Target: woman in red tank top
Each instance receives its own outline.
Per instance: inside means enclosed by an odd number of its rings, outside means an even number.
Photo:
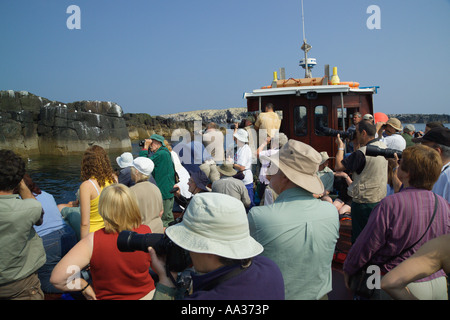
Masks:
[[[155,288],[155,284],[149,272],[151,260],[148,253],[139,251],[133,252],[120,252],[117,247],[117,239],[120,232],[124,230],[130,230],[143,234],[152,232],[149,227],[141,224],[141,216],[135,195],[125,186],[121,184],[115,184],[105,188],[101,194],[99,201],[99,212],[105,223],[105,228],[99,230],[82,239],[57,265],[54,269],[50,280],[54,286],[63,291],[81,291],[87,299],[124,300],[151,299]],[[89,263],[92,279],[92,286],[84,280],[73,274],[87,266]]]

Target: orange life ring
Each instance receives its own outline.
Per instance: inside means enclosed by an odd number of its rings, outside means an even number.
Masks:
[[[360,84],[357,82],[339,82],[338,85],[347,85],[352,88],[356,88],[359,87]],[[331,85],[331,82],[328,83]]]

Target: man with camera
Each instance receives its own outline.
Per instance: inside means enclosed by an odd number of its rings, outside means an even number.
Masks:
[[[201,193],[193,197],[185,213],[181,222],[170,226],[166,229],[166,236],[170,241],[164,241],[153,244],[148,243],[152,262],[152,268],[157,274],[159,278],[154,296],[154,300],[182,299],[191,300],[284,300],[284,284],[282,275],[277,265],[267,258],[259,255],[263,250],[262,246],[250,236],[246,211],[241,201],[228,195],[217,193]],[[188,293],[182,282],[175,280],[178,276],[177,272],[184,263],[186,268],[184,253],[174,247],[174,244],[189,253],[195,271],[192,275],[192,289]],[[135,241],[131,240],[130,243],[142,243],[142,241]]]
[[[35,231],[33,226],[42,224],[43,212],[41,204],[35,198],[23,180],[25,172],[25,164],[21,158],[12,151],[2,149],[0,153],[0,258],[0,300],[7,299],[16,300],[43,300],[44,296],[38,276],[36,271],[46,262],[46,255],[42,240]],[[20,195],[13,193],[17,187]]]
[[[144,150],[139,153],[139,156],[147,156],[154,162],[154,170],[152,171],[152,175],[155,180],[156,184],[160,190],[162,195],[164,211],[162,217],[161,217],[165,228],[170,222],[174,220],[173,213],[174,195],[170,192],[175,184],[175,170],[170,151],[166,147],[162,136],[154,133],[150,138],[145,140]],[[152,155],[149,155],[151,151]]]
[[[401,134],[401,132],[403,129],[401,122],[396,118],[391,118],[384,122],[377,122],[376,127],[378,135],[381,139],[381,141],[385,143],[387,148],[395,149],[396,150],[403,151],[406,147],[406,141]]]
[[[386,145],[378,139],[375,140],[376,126],[367,121],[362,121],[357,125],[356,132],[356,139],[361,147],[344,159],[344,143],[338,134],[336,141],[338,148],[336,155],[335,172],[344,171],[351,172],[353,181],[348,188],[348,195],[352,197],[352,203],[351,207],[352,217],[352,233],[351,240],[353,244],[367,222],[370,214],[373,208],[386,196],[387,190],[387,174],[388,162],[385,157],[379,156],[366,156],[366,152],[367,146],[375,146],[379,148],[386,148]]]

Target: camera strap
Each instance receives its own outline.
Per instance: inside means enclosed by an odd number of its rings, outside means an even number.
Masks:
[[[382,140],[379,138],[375,138],[366,143],[366,146],[374,142]]]

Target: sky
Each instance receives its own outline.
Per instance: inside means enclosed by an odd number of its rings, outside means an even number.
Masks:
[[[357,81],[362,86],[380,86],[374,98],[374,112],[395,113],[449,114],[448,84],[450,80],[450,0],[304,0],[304,31],[302,25],[301,0],[71,0],[0,0],[0,90],[24,90],[45,98],[66,103],[83,100],[111,101],[120,105],[125,113],[145,113],[156,115],[198,110],[246,107],[244,93],[271,84],[274,72],[284,66],[287,78],[304,78],[304,70],[298,65],[304,54],[300,48],[303,41],[303,30],[307,41],[312,47],[308,55],[318,60],[312,72],[313,77],[323,77],[325,64],[336,67],[341,81]],[[67,9],[74,4],[80,9],[79,14]],[[371,5],[379,6],[378,14],[368,9]],[[378,23],[379,29],[368,28],[368,19],[370,26]]]

